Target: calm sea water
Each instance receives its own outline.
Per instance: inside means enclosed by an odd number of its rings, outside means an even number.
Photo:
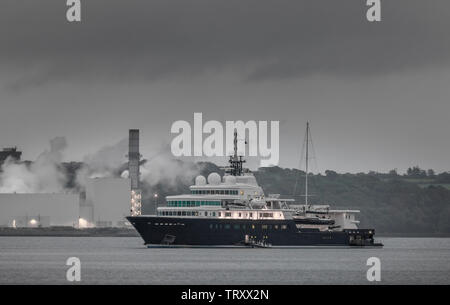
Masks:
[[[81,260],[81,284],[88,284],[371,284],[366,280],[367,258],[375,256],[381,259],[381,284],[450,284],[450,238],[382,238],[385,247],[381,249],[231,249],[208,248],[148,249],[143,246],[140,238],[98,237],[0,237],[0,284],[65,284],[68,266],[64,265],[68,257],[75,256]]]

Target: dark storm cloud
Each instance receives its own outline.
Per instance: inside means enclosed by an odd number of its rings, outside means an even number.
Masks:
[[[126,79],[157,79],[167,77],[187,76],[212,71],[230,70],[239,72],[245,80],[257,80],[302,77],[317,73],[345,76],[369,76],[411,69],[448,64],[450,55],[450,40],[447,35],[450,24],[450,2],[446,0],[425,1],[421,0],[382,0],[382,23],[370,23],[365,20],[366,9],[365,0],[298,0],[294,1],[278,0],[166,0],[150,1],[82,0],[82,24],[67,23],[65,19],[65,0],[3,0],[0,12],[0,62],[4,72],[16,77],[8,84],[18,89],[57,80]]]

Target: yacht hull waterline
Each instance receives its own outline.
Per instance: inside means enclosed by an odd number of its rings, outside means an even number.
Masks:
[[[131,216],[127,218],[144,240],[144,244],[150,247],[155,246],[240,246],[244,247],[251,246],[248,239],[262,241],[273,246],[329,246],[382,247],[381,243],[374,242],[374,229],[358,229],[338,231],[328,231],[324,232],[312,229],[297,229],[293,221],[249,221],[235,220],[231,221],[225,220],[206,219],[172,218],[153,216]]]

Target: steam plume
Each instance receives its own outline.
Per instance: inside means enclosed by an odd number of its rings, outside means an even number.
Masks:
[[[2,171],[0,174],[0,193],[42,193],[61,192],[65,189],[66,176],[60,165],[63,156],[63,152],[67,145],[65,137],[56,137],[50,140],[50,150],[46,150],[39,155],[35,162],[29,164],[16,162],[9,157],[2,166]]]

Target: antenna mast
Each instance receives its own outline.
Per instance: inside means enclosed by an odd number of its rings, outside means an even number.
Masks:
[[[238,156],[237,149],[238,140],[237,135],[237,130],[235,130],[234,133],[234,155],[230,157],[229,161],[230,165],[230,169],[229,169],[228,173],[235,176],[239,176],[242,175],[243,171],[243,164],[247,161],[243,160],[243,156]]]
[[[307,122],[306,135],[306,146],[305,171],[305,205],[308,206],[308,172],[309,154],[309,122]]]

